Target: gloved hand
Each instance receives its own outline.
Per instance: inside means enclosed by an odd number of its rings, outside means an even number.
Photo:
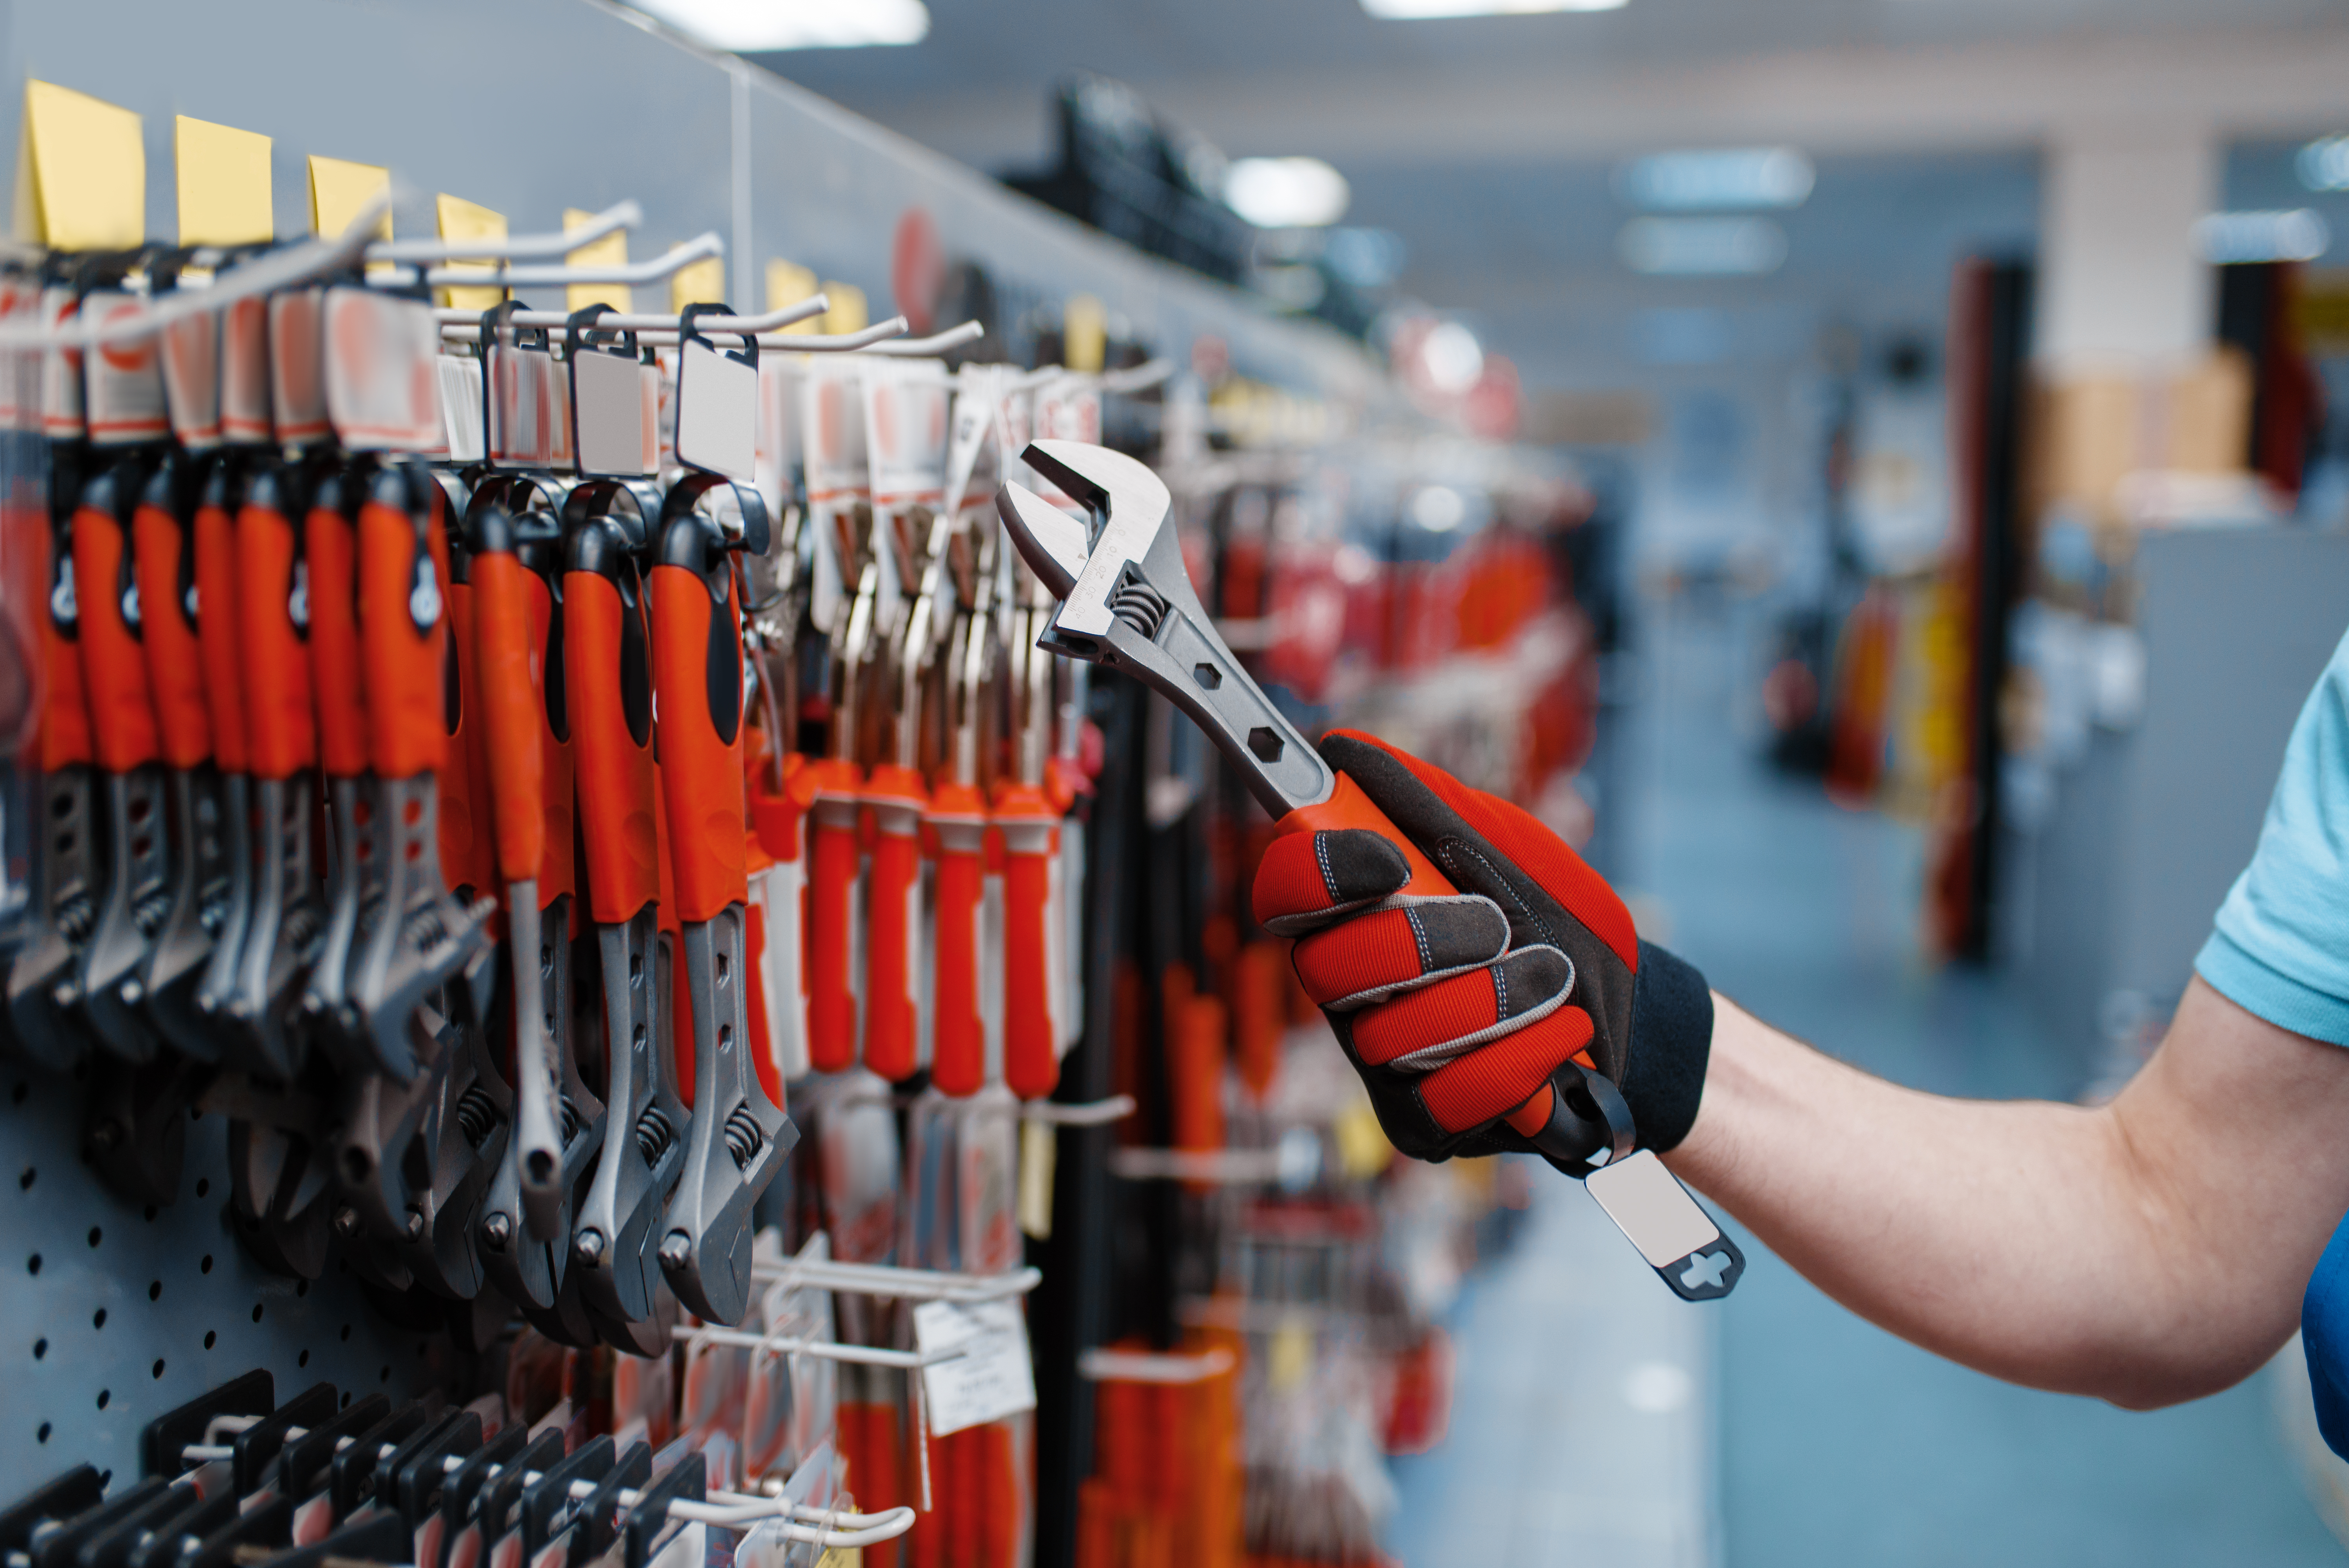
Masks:
[[[1404,1154],[1433,1161],[1512,1150],[1537,1151],[1577,1177],[1636,1149],[1671,1150],[1694,1122],[1708,1058],[1713,1013],[1706,983],[1692,966],[1639,936],[1614,891],[1534,816],[1364,735],[1333,730],[1319,748],[1460,892],[1456,898],[1392,898],[1411,877],[1402,851],[1381,833],[1361,828],[1291,834],[1274,841],[1252,889],[1255,918],[1274,934],[1298,936],[1293,959],[1305,990],[1320,1005],[1365,1084],[1387,1137]]]

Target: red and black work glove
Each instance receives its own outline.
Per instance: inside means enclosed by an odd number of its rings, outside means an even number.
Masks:
[[[1713,1020],[1709,989],[1697,970],[1639,937],[1621,899],[1566,844],[1529,813],[1364,735],[1333,730],[1319,748],[1459,891],[1456,898],[1395,897],[1411,877],[1402,851],[1381,833],[1360,828],[1290,834],[1274,841],[1253,884],[1255,918],[1274,934],[1295,936],[1295,968],[1365,1082],[1386,1136],[1404,1154],[1432,1161],[1512,1150],[1537,1152],[1576,1177],[1636,1149],[1671,1150],[1688,1133],[1700,1102]]]

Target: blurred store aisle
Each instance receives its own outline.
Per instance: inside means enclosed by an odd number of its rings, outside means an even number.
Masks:
[[[1939,1361],[1856,1319],[1751,1242],[1748,1277],[1723,1309],[1685,1314],[1630,1291],[1594,1346],[1581,1342],[1576,1304],[1616,1274],[1654,1291],[1580,1195],[1536,1183],[1542,1198],[1516,1253],[1473,1285],[1455,1318],[1463,1368],[1449,1451],[1400,1466],[1404,1512],[1393,1542],[1406,1568],[1446,1568],[1471,1556],[1442,1546],[1441,1519],[1543,1517],[1559,1497],[1578,1506],[1552,1519],[1550,1556],[1485,1552],[1477,1561],[1702,1563],[1664,1547],[1702,1542],[1717,1508],[1718,1560],[1736,1568],[1847,1563],[1960,1564],[2341,1563],[2345,1557],[2303,1496],[2275,1427],[2265,1375],[2222,1396],[2171,1410],[2137,1416],[2094,1401],[2021,1390]],[[1875,1072],[1935,1091],[1986,1097],[2073,1096],[2088,1074],[2089,1043],[2049,1040],[2010,985],[1994,976],[1929,970],[1917,957],[1915,917],[1920,849],[1916,833],[1874,814],[1847,812],[1760,768],[1736,714],[1745,635],[1732,612],[1651,606],[1640,692],[1611,783],[1620,862],[1608,867],[1714,984],[1772,1020]],[[1704,1430],[1715,1452],[1669,1457],[1712,1496],[1588,1484],[1577,1474],[1585,1456],[1645,1443],[1642,1423],[1623,1401],[1632,1335],[1674,1337],[1699,1378],[1684,1430]]]

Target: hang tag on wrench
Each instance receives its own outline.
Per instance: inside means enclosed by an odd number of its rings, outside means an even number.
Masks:
[[[1744,1271],[1743,1253],[1651,1150],[1643,1150],[1591,1172],[1584,1181],[1593,1198],[1666,1284],[1686,1301],[1704,1301],[1726,1295]]]

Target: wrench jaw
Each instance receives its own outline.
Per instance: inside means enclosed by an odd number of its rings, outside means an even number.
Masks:
[[[290,1081],[302,1063],[305,1044],[296,984],[318,952],[326,923],[310,865],[310,779],[305,774],[285,779],[261,779],[255,789],[255,814],[261,840],[255,899],[233,990],[222,1013],[238,1027],[248,1067],[260,1076],[280,1082]]]
[[[230,1215],[242,1245],[267,1270],[301,1278],[316,1278],[322,1273],[336,1206],[329,1190],[326,1140],[319,1131],[319,1102],[309,1081],[299,1087],[272,1088],[238,1074],[223,1074],[206,1088],[199,1105],[228,1119],[231,1186]]]
[[[186,1111],[213,1070],[208,1065],[170,1051],[137,1065],[103,1058],[97,1066],[85,1114],[83,1154],[108,1187],[130,1202],[160,1206],[172,1203],[178,1195],[189,1123]]]
[[[487,951],[487,921],[497,906],[486,896],[466,904],[443,888],[437,852],[438,794],[434,775],[379,780],[371,859],[379,875],[375,898],[360,910],[349,995],[371,1064],[396,1078],[411,1077],[420,1067],[409,1023],[428,995],[460,977],[470,964]]]
[[[42,780],[41,851],[36,858],[40,881],[35,905],[34,935],[8,966],[7,996],[11,1031],[26,1056],[52,1070],[66,1071],[88,1053],[88,1036],[76,1006],[80,995],[81,956],[95,923],[101,861],[95,838],[93,769],[76,764],[47,772]]]
[[[485,1266],[493,1281],[522,1307],[552,1307],[570,1246],[565,1211],[564,1119],[554,1060],[554,1032],[567,974],[567,945],[560,932],[566,911],[561,901],[545,912],[538,907],[534,880],[509,884],[508,912],[512,1012],[516,1079],[512,1088],[512,1135],[502,1164],[489,1185],[481,1228]]]
[[[160,930],[176,895],[170,885],[170,845],[166,830],[162,769],[151,764],[104,775],[108,838],[107,872],[95,925],[83,953],[79,988],[82,1010],[101,1045],[120,1059],[135,1064],[153,1060],[163,1047],[143,1007],[147,995],[140,975],[155,932]]]
[[[792,1122],[768,1100],[746,1058],[750,1044],[745,989],[744,908],[731,903],[709,920],[683,925],[683,948],[696,1040],[696,1093],[682,1174],[667,1213],[657,1256],[682,1305],[703,1320],[727,1325],[740,1324],[749,1308],[752,1284],[751,1207],[780,1171],[798,1136]]]
[[[657,1261],[661,1220],[684,1163],[687,1112],[674,1091],[666,1028],[671,995],[667,953],[657,938],[657,911],[648,904],[623,926],[607,924],[597,929],[609,1078],[602,1153],[579,1210],[572,1242],[571,1271],[609,1340],[614,1327],[626,1328],[636,1344],[634,1326],[655,1319],[662,1297],[671,1297]]]
[[[1104,449],[1061,440],[1030,443],[1022,459],[1108,516],[1072,582],[1071,537],[1056,509],[1015,482],[998,490],[998,510],[1015,545],[1046,586],[1070,583],[1040,645],[1071,657],[1123,667],[1153,686],[1215,738],[1250,790],[1274,817],[1328,799],[1336,787],[1336,773],[1262,691],[1225,645],[1191,587],[1175,531],[1168,523],[1170,501],[1164,485],[1133,459]]]
[[[231,848],[224,779],[210,764],[169,774],[170,822],[175,862],[172,873],[174,901],[155,934],[140,975],[150,1018],[171,1047],[195,1061],[217,1062],[220,1053],[219,1036],[200,1004],[199,995],[213,960],[216,943],[225,925],[232,889]]]

